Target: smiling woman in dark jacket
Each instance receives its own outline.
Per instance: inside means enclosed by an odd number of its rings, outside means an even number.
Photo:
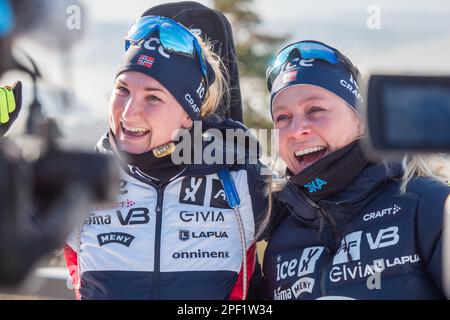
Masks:
[[[275,128],[279,129],[280,155],[287,167],[285,184],[273,193],[274,203],[269,217],[268,242],[263,265],[265,298],[282,300],[299,299],[314,299],[327,296],[337,296],[358,299],[444,299],[442,256],[443,243],[441,239],[444,211],[450,208],[450,188],[444,182],[445,176],[423,156],[406,157],[402,163],[371,162],[364,155],[358,141],[364,134],[364,121],[356,108],[358,100],[362,100],[358,86],[359,73],[349,60],[337,50],[322,43],[313,41],[304,41],[291,44],[279,52],[267,72],[267,81],[271,96],[271,108]]]

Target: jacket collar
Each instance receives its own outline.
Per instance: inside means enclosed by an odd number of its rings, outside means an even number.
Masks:
[[[391,165],[388,171],[383,163],[379,162],[368,166],[362,170],[362,172],[339,193],[328,198],[315,202],[308,198],[298,187],[293,184],[289,183],[278,193],[277,197],[278,201],[285,205],[291,215],[302,222],[313,228],[319,229],[323,220],[334,221],[337,226],[342,225],[343,222],[351,220],[365,207],[375,198],[379,195],[385,185],[394,178],[400,177],[402,172],[400,165],[396,164]]]

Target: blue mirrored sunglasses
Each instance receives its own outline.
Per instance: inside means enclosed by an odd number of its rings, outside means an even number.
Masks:
[[[332,48],[320,42],[314,41],[303,41],[291,44],[281,49],[272,61],[269,66],[266,73],[266,78],[268,90],[271,91],[273,82],[283,70],[283,66],[294,58],[292,54],[295,50],[297,53],[297,57],[304,59],[321,59],[333,64],[339,63],[338,53]]]
[[[208,88],[207,66],[201,47],[196,38],[189,30],[182,25],[168,18],[157,16],[146,16],[140,18],[134,22],[125,37],[125,50],[127,51],[132,44],[137,43],[142,40],[155,31],[159,31],[159,40],[165,51],[186,55],[192,57],[198,56],[202,74],[205,80],[206,86]]]

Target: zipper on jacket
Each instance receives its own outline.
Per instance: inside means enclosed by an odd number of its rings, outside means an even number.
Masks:
[[[324,260],[320,271],[319,278],[319,297],[323,297],[327,295],[326,291],[326,287],[327,279],[326,270],[328,267],[328,265],[332,258],[333,257],[330,250],[327,246],[324,246],[325,250],[326,250],[328,255],[327,256]]]
[[[332,260],[334,255],[332,250],[326,245],[326,241],[324,241],[324,248],[327,252],[327,256],[324,260],[322,266],[320,270],[319,279],[319,298],[327,295],[326,285],[327,281],[327,273],[326,273],[329,264]],[[337,235],[337,228],[336,223],[332,217],[332,216],[326,213],[324,204],[322,203],[318,204],[319,209],[318,213],[321,220],[321,229],[323,228],[324,220],[326,219],[332,228],[333,238],[336,239]]]
[[[156,300],[160,299],[160,275],[161,247],[162,211],[163,206],[164,194],[165,189],[170,182],[175,179],[168,180],[168,182],[160,186],[156,184],[147,176],[138,169],[139,168],[134,167],[131,171],[133,174],[133,176],[142,182],[148,184],[156,190],[157,194],[157,201],[155,210],[156,214],[155,231],[154,261],[154,269],[152,279],[153,279],[152,283],[151,296],[152,299]]]
[[[156,220],[155,231],[155,237],[154,260],[154,267],[153,280],[152,299],[160,299],[160,262],[161,254],[160,256],[161,248],[162,210],[163,202],[163,198],[165,186],[161,188],[157,188]]]

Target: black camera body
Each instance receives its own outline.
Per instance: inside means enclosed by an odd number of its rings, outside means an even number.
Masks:
[[[388,154],[397,154],[401,152],[450,152],[450,76],[415,76],[393,75],[372,75],[369,79],[367,89],[365,106],[362,110],[366,113],[368,124],[368,130],[371,148],[376,151]]]
[[[28,162],[11,154],[10,149],[6,141],[1,141],[0,154],[0,286],[13,286],[18,284],[27,274],[38,260],[47,253],[60,247],[68,236],[82,221],[89,212],[91,206],[95,203],[108,201],[117,194],[119,187],[118,170],[115,160],[109,155],[69,151],[51,150],[34,162]]]

